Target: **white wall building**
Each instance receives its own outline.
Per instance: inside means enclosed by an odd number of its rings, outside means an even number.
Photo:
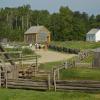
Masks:
[[[98,42],[100,41],[100,29],[93,28],[95,29],[91,29],[87,34],[86,37],[86,41],[90,41],[93,42],[91,41]]]

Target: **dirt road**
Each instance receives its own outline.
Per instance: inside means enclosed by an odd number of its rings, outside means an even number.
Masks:
[[[47,50],[35,50],[36,54],[40,55],[41,57],[39,59],[39,63],[52,62],[60,61],[69,59],[70,58],[76,55],[72,54],[67,54],[53,51]]]

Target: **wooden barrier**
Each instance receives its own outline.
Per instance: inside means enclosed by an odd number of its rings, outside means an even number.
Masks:
[[[71,90],[83,90],[81,91],[86,90],[84,91],[88,90],[92,91],[91,90],[93,91],[96,90],[100,90],[100,81],[90,81],[86,80],[88,81],[85,80],[81,81],[83,80],[79,81],[75,80],[77,81],[72,80],[74,81],[64,80],[66,81],[61,80],[57,80],[56,83],[56,90],[61,90],[65,91],[66,89],[66,91]]]
[[[12,80],[8,79],[7,82],[7,88],[20,89],[24,89],[39,90],[49,90],[53,89],[54,84],[56,87],[55,86],[55,91],[60,91],[58,90],[63,91],[74,90],[78,90],[85,91],[83,90],[88,91],[95,91],[99,90],[100,92],[100,81],[97,81],[83,80],[78,81],[80,80],[57,80],[53,82],[54,81],[50,81],[50,78],[47,82],[47,80],[33,80],[25,79],[21,80],[23,79],[16,80]],[[6,80],[2,80],[2,84],[3,82],[4,81]]]

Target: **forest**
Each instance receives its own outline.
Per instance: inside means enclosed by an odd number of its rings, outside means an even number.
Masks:
[[[60,7],[59,12],[51,13],[49,11],[45,10],[32,10],[30,6],[31,5],[22,5],[24,6],[14,8],[10,8],[8,7],[4,8],[0,8],[0,38],[7,38],[11,41],[23,41],[24,37],[24,33],[29,27],[39,25],[43,25],[47,27],[51,32],[51,37],[53,41],[70,41],[74,40],[77,41],[79,40],[84,41],[85,39],[86,33],[92,28],[100,28],[100,14],[96,15],[90,15],[85,12],[73,11],[68,7],[63,7],[65,6]]]

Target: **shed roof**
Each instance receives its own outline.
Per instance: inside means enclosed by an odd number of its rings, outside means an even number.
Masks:
[[[42,31],[49,33],[51,32],[44,26],[33,26],[29,28],[25,33],[26,34],[31,34],[38,33]]]
[[[95,29],[91,29],[87,34],[96,34],[99,30],[100,32],[100,29],[99,29],[93,28]]]

